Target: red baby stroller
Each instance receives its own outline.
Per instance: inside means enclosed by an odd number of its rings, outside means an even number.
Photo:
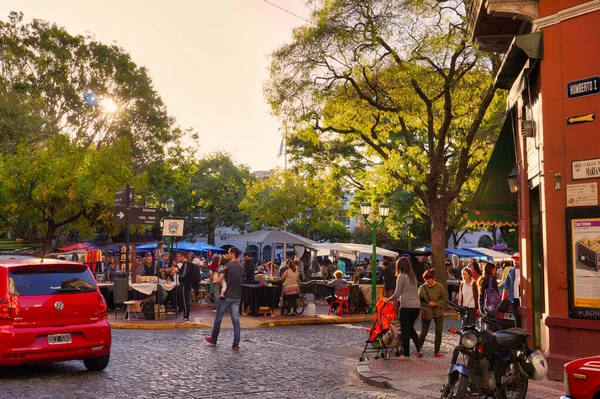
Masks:
[[[375,359],[389,359],[394,351],[397,358],[400,354],[401,336],[400,325],[396,315],[396,309],[393,303],[387,302],[379,300],[376,305],[376,310],[374,318],[374,324],[372,328],[367,328],[369,336],[362,354],[359,360],[362,362],[370,360],[366,353],[375,353]]]

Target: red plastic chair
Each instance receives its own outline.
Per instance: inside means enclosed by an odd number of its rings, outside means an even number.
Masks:
[[[344,307],[345,305],[347,312],[347,314],[350,315],[348,297],[349,299],[350,288],[342,288],[338,290],[336,300],[331,302],[329,307],[328,314],[329,315],[334,305],[336,304],[340,305],[340,316],[342,316]]]

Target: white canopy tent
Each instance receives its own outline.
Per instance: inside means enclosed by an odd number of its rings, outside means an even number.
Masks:
[[[344,257],[354,259],[358,256],[359,251],[350,249],[342,245],[335,243],[318,243],[313,245],[311,248],[316,250],[316,256],[331,256],[332,252]]]
[[[501,252],[481,247],[475,247],[473,248],[467,248],[465,249],[476,251],[485,255],[492,258],[494,262],[498,262],[504,260],[511,259],[511,255]]]
[[[335,244],[340,245],[350,250],[371,255],[373,251],[372,250],[372,245],[361,244],[347,243],[337,243]],[[376,255],[391,257],[395,257],[399,255],[399,253],[394,251],[378,247],[376,247]]]

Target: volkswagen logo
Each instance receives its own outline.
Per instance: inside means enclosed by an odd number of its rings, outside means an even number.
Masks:
[[[64,303],[60,301],[56,301],[58,302],[55,302],[54,307],[57,311],[60,311],[64,309]]]

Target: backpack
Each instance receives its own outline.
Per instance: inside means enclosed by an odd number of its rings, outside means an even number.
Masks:
[[[488,315],[493,317],[497,314],[501,304],[502,299],[498,291],[495,290],[491,282],[490,282],[488,287],[485,291],[485,298],[484,307],[485,311]],[[492,278],[494,277],[489,277]]]

